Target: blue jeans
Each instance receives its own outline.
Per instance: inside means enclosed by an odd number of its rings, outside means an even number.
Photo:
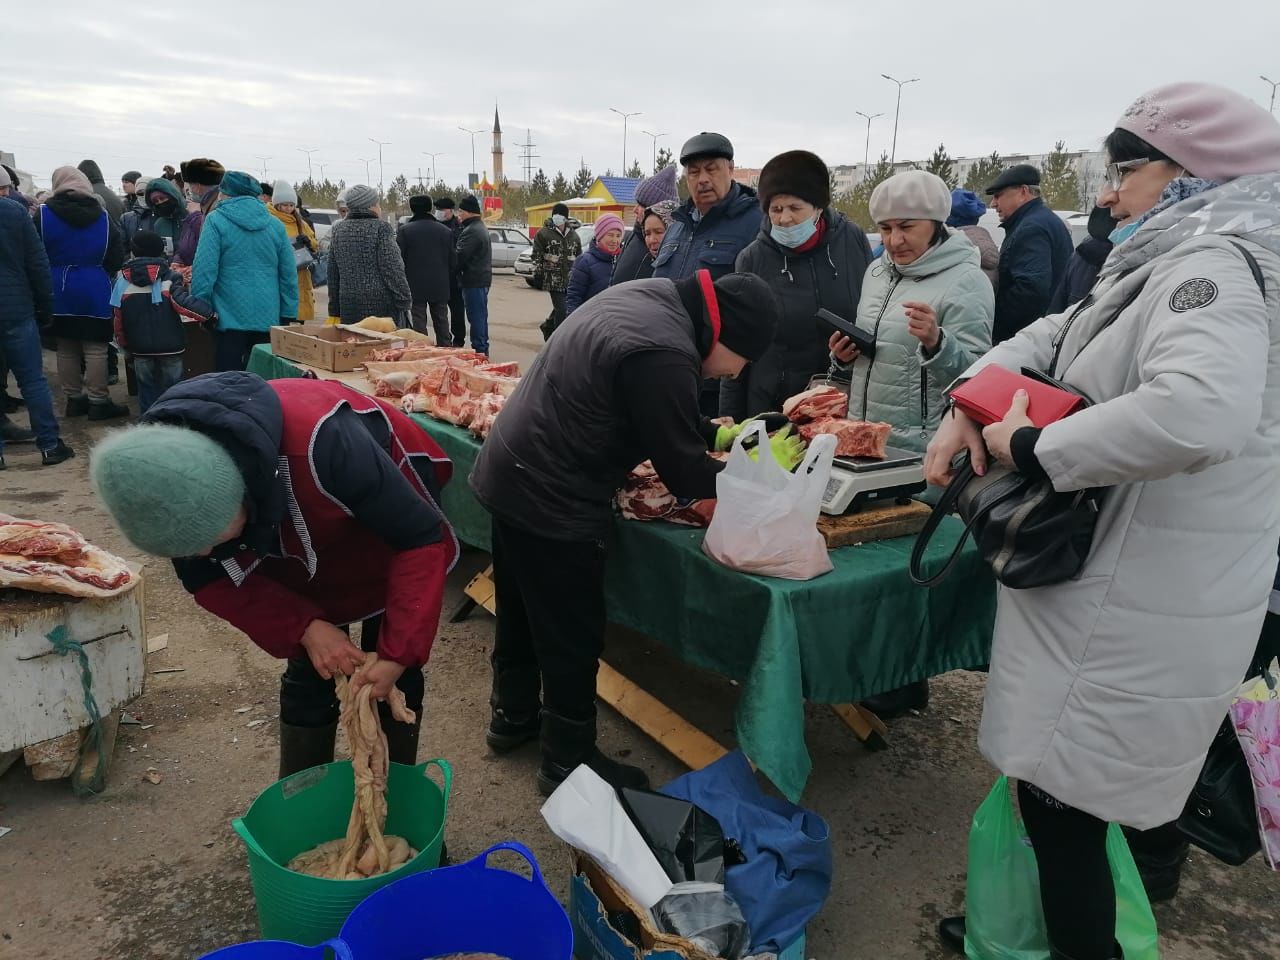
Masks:
[[[36,434],[38,448],[43,452],[54,449],[60,441],[58,422],[55,416],[51,391],[43,371],[41,345],[37,326],[34,316],[17,320],[7,319],[0,322],[0,343],[21,395],[26,402],[31,428]],[[0,440],[0,453],[4,447]]]
[[[462,293],[465,306],[466,320],[470,327],[472,350],[487,355],[489,351],[488,320],[488,297],[490,288],[463,288]]]
[[[138,389],[139,414],[145,413],[148,408],[157,401],[165,391],[183,379],[184,369],[184,354],[156,356],[134,356],[133,360]]]

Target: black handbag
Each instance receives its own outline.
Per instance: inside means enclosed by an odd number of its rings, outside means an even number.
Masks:
[[[1240,866],[1260,850],[1261,842],[1253,784],[1247,762],[1229,716],[1219,729],[1207,755],[1205,764],[1177,824],[1178,829],[1192,843],[1225,863]]]

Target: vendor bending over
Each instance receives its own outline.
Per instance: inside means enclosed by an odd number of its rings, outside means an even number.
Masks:
[[[735,273],[713,283],[705,270],[686,280],[648,279],[618,285],[592,299],[558,328],[508,402],[481,451],[470,481],[477,498],[492,512],[492,549],[498,618],[493,662],[492,715],[486,742],[499,753],[540,737],[543,756],[537,784],[548,795],[581,762],[615,786],[647,787],[645,773],[602,756],[596,747],[596,677],[606,623],[604,595],[605,540],[611,527],[611,502],[631,469],[648,458],[675,497],[714,498],[720,463],[706,455],[711,447],[725,448],[734,428],[718,428],[699,414],[699,389],[703,378],[737,376],[748,362],[758,359],[772,342],[780,311],[770,287],[757,276]]]
[[[353,685],[371,684],[379,701],[396,685],[419,720],[413,725],[390,721],[385,702],[379,704],[392,762],[415,763],[424,691],[423,671],[437,630],[445,578],[459,554],[456,539],[435,503],[452,465],[421,429],[398,410],[332,381],[295,379],[267,382],[250,373],[230,372],[200,376],[171,387],[143,416],[141,425],[111,434],[93,450],[90,472],[94,487],[128,540],[146,553],[174,559],[178,576],[199,605],[241,630],[268,653],[287,660],[280,695],[280,777],[332,760],[338,711],[333,677],[352,674],[365,657],[348,636],[347,625],[362,620],[361,645],[380,657]]]

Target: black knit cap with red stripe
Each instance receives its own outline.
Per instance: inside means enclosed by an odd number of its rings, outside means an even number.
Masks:
[[[763,279],[753,274],[738,273],[730,274],[712,282],[708,270],[699,270],[696,275],[706,309],[705,315],[712,332],[711,344],[702,354],[706,356],[717,341],[748,361],[758,360],[768,349],[774,340],[776,329],[781,319],[781,308],[774,293]]]

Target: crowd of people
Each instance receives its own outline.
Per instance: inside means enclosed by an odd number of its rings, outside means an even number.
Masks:
[[[817,376],[845,385],[852,417],[890,423],[893,446],[923,454],[931,499],[952,480],[963,452],[980,476],[994,463],[1068,491],[1106,489],[1083,575],[1038,590],[1000,590],[979,747],[1000,772],[1016,780],[1053,955],[1083,960],[1117,960],[1115,891],[1105,849],[1108,823],[1124,824],[1152,899],[1174,896],[1186,847],[1176,822],[1242,676],[1259,655],[1280,537],[1280,123],[1244,97],[1208,83],[1169,83],[1130,103],[1106,138],[1107,174],[1084,241],[1074,250],[1065,223],[1042,201],[1035,167],[1011,166],[985,188],[1006,232],[1000,248],[977,223],[987,204],[920,169],[897,173],[869,196],[880,247],[832,206],[827,164],[804,149],[775,155],[752,188],[735,179],[733,143],[713,132],[686,141],[678,163],[639,184],[630,239],[620,217],[602,216],[585,251],[561,203],[534,238],[533,264],[551,301],[542,352],[502,411],[466,483],[490,513],[498,609],[488,743],[499,754],[540,742],[539,788],[548,793],[584,762],[615,786],[645,787],[646,773],[596,748],[596,672],[605,632],[604,561],[612,500],[628,470],[647,458],[677,497],[714,498],[722,452],[752,417],[767,417]],[[333,757],[332,674],[352,672],[364,656],[336,624],[367,618],[362,643],[387,654],[387,665],[365,678],[380,696],[399,685],[420,714],[423,672],[456,544],[436,507],[442,456],[408,421],[330,382],[262,381],[237,371],[271,326],[304,317],[316,240],[293,189],[199,160],[154,180],[127,173],[121,212],[114,214],[95,165],[58,168],[49,197],[30,203],[0,182],[0,343],[30,412],[33,435],[47,464],[67,458],[40,365],[41,330],[54,337],[67,414],[110,420],[108,340],[145,362],[145,423],[101,443],[92,462],[95,488],[133,544],[173,559],[198,602],[289,661],[282,687],[282,773]],[[414,198],[412,218],[398,229],[383,220],[374,189],[346,189],[328,250],[329,319],[338,324],[388,314],[442,342],[488,352],[489,241],[477,198]],[[984,427],[949,404],[949,390],[989,365],[1053,372],[1092,399],[1089,408],[1050,426],[1033,426],[1019,396],[1003,420]],[[212,321],[221,375],[177,384],[181,339],[154,338],[148,319]],[[929,688],[918,683],[870,701],[885,716],[926,705]],[[370,560],[358,588],[334,590],[337,554]],[[876,343],[873,355],[818,317],[821,308],[855,324]],[[943,921],[943,941],[964,951],[964,918]],[[784,466],[797,464],[794,444],[772,446]],[[413,759],[416,727],[392,753]]]

